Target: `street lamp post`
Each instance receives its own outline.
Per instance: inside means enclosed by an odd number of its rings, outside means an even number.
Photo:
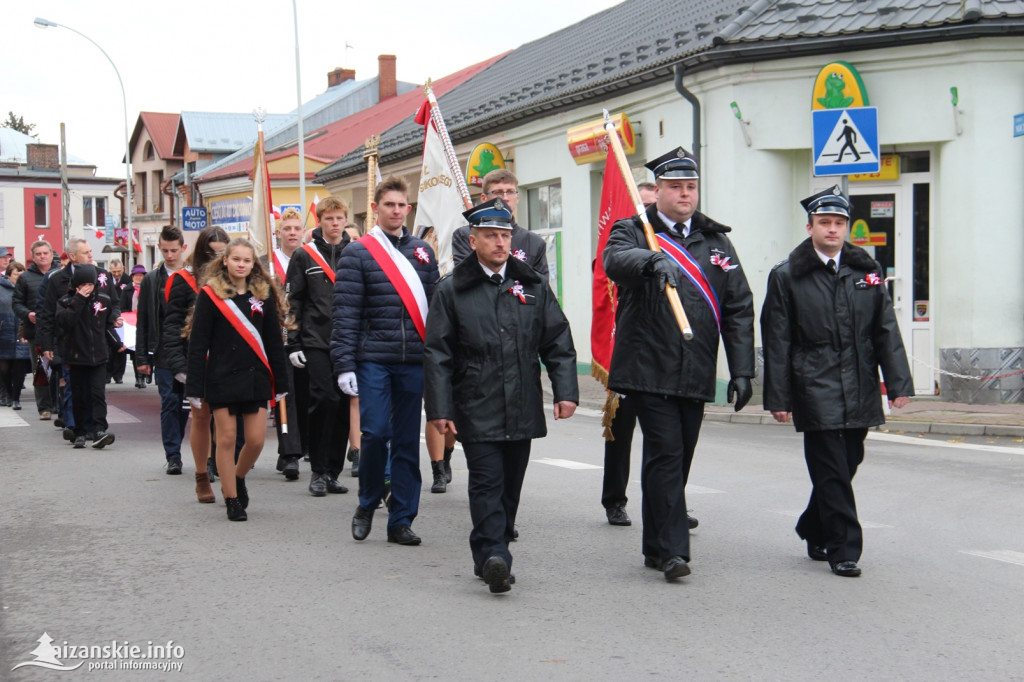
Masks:
[[[113,61],[102,47],[86,35],[75,29],[65,25],[38,17],[33,21],[34,25],[40,28],[55,27],[64,28],[84,38],[94,45],[107,59],[113,68],[117,76],[122,93],[124,122],[126,177],[126,209],[128,236],[128,265],[134,256],[134,237],[132,227],[132,212],[131,167],[126,96],[122,78],[120,73]]]

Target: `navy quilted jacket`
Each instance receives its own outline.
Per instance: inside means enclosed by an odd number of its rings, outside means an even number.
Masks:
[[[358,362],[373,362],[387,364],[423,364],[423,342],[397,292],[364,244],[356,240],[341,253],[334,289],[334,307],[330,351],[334,375],[354,371]],[[408,259],[419,276],[429,303],[439,274],[434,252],[426,242],[411,236],[405,228],[400,238],[388,237],[400,252]]]

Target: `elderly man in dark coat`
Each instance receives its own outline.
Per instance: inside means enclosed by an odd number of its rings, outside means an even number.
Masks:
[[[453,432],[463,444],[469,471],[468,488],[473,529],[470,538],[475,574],[482,577],[494,594],[510,590],[512,557],[509,549],[532,440],[546,435],[539,361],[547,366],[554,394],[554,419],[569,418],[579,401],[575,353],[569,325],[546,281],[531,267],[510,256],[511,212],[500,197],[464,212],[472,228],[470,242],[476,257],[464,259],[437,287],[428,317],[424,359],[425,407],[428,422],[442,434]]]
[[[813,488],[808,504],[795,529],[806,542],[809,558],[829,562],[832,571],[838,576],[855,577],[861,574],[862,533],[857,516],[852,480],[863,457],[867,428],[884,423],[878,369],[882,369],[890,404],[905,407],[914,390],[907,357],[880,265],[860,248],[845,242],[851,205],[837,185],[802,201],[808,213],[807,238],[770,272],[761,323],[764,358],[764,406],[778,422],[793,421],[798,432],[803,432],[805,457]]]

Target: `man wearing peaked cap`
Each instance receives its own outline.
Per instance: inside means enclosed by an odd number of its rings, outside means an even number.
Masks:
[[[698,524],[688,516],[684,492],[703,417],[704,404],[715,399],[719,338],[724,343],[731,379],[726,393],[739,411],[750,399],[754,365],[752,296],[736,252],[726,234],[732,230],[696,210],[699,194],[699,169],[695,159],[680,147],[646,164],[656,175],[656,201],[645,211],[663,252],[650,251],[645,236],[643,215],[615,222],[602,255],[605,272],[618,285],[617,334],[607,388],[632,399],[645,440],[641,475],[644,566],[661,570],[668,581],[690,574],[689,530]],[[664,290],[667,284],[675,285],[694,334],[692,340],[684,340]]]
[[[553,389],[554,419],[570,418],[579,402],[575,354],[569,324],[545,278],[528,265],[510,256],[513,217],[506,202],[498,197],[463,213],[471,226],[470,243],[474,256],[463,260],[437,286],[428,314],[424,355],[425,409],[430,427],[442,434],[454,433],[462,443],[469,471],[468,490],[473,528],[470,539],[475,574],[484,579],[493,594],[510,590],[512,557],[509,551],[532,440],[547,435],[540,378],[540,360],[547,368]]]
[[[852,205],[837,185],[800,201],[808,215],[807,238],[770,272],[761,318],[764,359],[764,407],[781,423],[792,421],[797,431],[804,434],[804,454],[812,485],[810,500],[795,529],[806,544],[809,558],[828,562],[834,574],[851,578],[861,575],[862,532],[857,516],[852,480],[864,455],[864,442],[868,428],[884,423],[877,369],[882,368],[891,405],[903,408],[914,393],[910,369],[881,268],[866,251],[845,241]]]

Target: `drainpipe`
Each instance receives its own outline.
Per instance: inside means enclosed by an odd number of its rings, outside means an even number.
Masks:
[[[684,68],[681,63],[674,66],[674,86],[678,93],[692,105],[693,112],[692,117],[693,142],[691,151],[697,162],[698,168],[701,168],[701,152],[700,148],[701,130],[701,106],[699,101],[695,95],[684,86],[683,81]]]

